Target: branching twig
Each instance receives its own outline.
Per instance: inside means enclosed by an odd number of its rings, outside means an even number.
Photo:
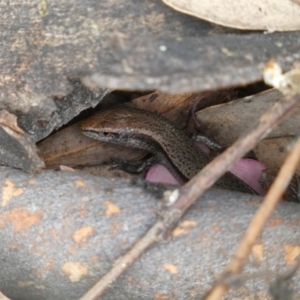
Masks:
[[[119,259],[108,273],[79,300],[90,300],[94,299],[103,293],[107,287],[123,273],[129,265],[133,263],[147,248],[167,235],[176,224],[180,218],[186,211],[197,199],[201,195],[209,188],[236,162],[254,147],[271,129],[278,122],[297,105],[297,97],[286,96],[261,117],[257,126],[247,135],[236,142],[199,172],[193,179],[179,189],[174,191],[169,198],[168,207],[162,216],[150,229],[124,256]]]
[[[268,192],[263,202],[253,218],[234,256],[226,269],[225,274],[236,274],[241,272],[249,254],[256,240],[261,233],[265,225],[273,211],[276,205],[280,200],[291,180],[300,161],[300,139],[299,137],[294,147],[286,159],[275,180]],[[225,284],[221,284],[214,286],[207,296],[205,300],[219,300],[227,289],[229,287]]]

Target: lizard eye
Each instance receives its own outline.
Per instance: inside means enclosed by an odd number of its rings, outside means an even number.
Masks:
[[[109,136],[111,134],[108,132],[103,132],[104,137],[105,136]]]

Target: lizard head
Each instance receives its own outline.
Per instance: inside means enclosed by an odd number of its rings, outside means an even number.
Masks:
[[[96,139],[104,141],[113,141],[114,138],[122,136],[127,135],[134,131],[141,126],[140,121],[144,119],[142,117],[145,112],[141,110],[134,108],[122,106],[118,106],[105,110],[99,111],[89,118],[81,122],[80,127],[81,131],[87,136]]]

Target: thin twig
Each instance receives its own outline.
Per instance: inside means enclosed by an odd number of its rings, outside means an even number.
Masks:
[[[261,117],[257,126],[247,135],[236,142],[230,147],[211,162],[204,168],[191,180],[178,190],[175,190],[169,199],[169,206],[161,217],[149,230],[124,256],[119,259],[108,273],[79,300],[92,300],[101,295],[109,285],[121,275],[147,248],[167,235],[176,224],[180,218],[191,205],[209,188],[236,162],[253,148],[271,129],[277,123],[296,106],[298,98],[294,97],[286,96],[279,101],[266,113]]]
[[[231,146],[207,165],[194,177],[179,190],[179,196],[173,206],[173,207],[185,212],[196,199],[206,190],[210,187],[223,175],[229,170],[231,166],[256,146],[256,144],[270,132],[272,127],[276,124],[297,105],[299,97],[297,96],[285,96],[260,118],[258,125],[245,136],[237,141]]]
[[[261,233],[265,225],[289,184],[300,162],[300,139],[299,137],[292,150],[289,154],[279,172],[274,182],[268,192],[265,198],[252,220],[234,256],[226,269],[225,274],[236,274],[241,272],[255,242]],[[220,284],[215,286],[214,286],[205,299],[208,300],[220,300],[229,286],[225,284]]]
[[[162,221],[157,221],[154,226],[152,226],[150,230],[141,238],[138,241],[128,252],[117,261],[114,267],[107,273],[102,277],[100,281],[93,286],[84,296],[79,299],[81,300],[90,300],[95,299],[103,293],[108,286],[126,270],[128,266],[129,266],[149,247],[153,244],[158,241],[158,235],[164,230]]]

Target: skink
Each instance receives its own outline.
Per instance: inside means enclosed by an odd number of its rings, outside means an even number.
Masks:
[[[165,165],[172,173],[175,176],[187,180],[193,177],[201,169],[210,162],[211,158],[197,147],[194,143],[184,132],[177,128],[166,119],[159,114],[130,107],[118,106],[109,109],[100,111],[88,119],[81,123],[80,128],[85,135],[91,138],[107,142],[146,150],[153,154],[152,158],[144,166],[148,167],[154,162],[160,162]],[[217,182],[217,186],[228,189],[246,192],[255,193],[251,188],[238,178],[231,173],[228,172]]]

